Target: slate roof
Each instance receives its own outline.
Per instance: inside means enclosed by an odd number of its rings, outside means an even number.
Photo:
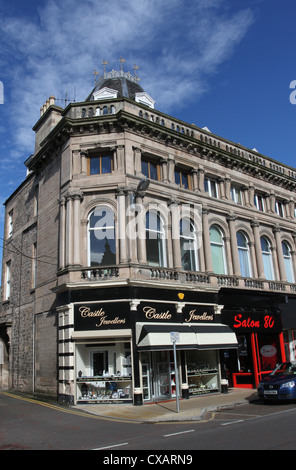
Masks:
[[[139,84],[134,81],[128,79],[127,77],[123,76],[124,77],[108,78],[100,77],[100,78],[94,89],[93,89],[91,93],[88,97],[86,101],[94,101],[93,95],[95,92],[106,87],[118,91],[118,98],[126,97],[134,101],[136,93],[144,92],[144,90]]]

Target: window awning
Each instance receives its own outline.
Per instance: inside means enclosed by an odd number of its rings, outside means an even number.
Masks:
[[[176,349],[192,349],[197,347],[195,333],[191,330],[189,326],[181,324],[177,324],[143,323],[137,323],[136,327],[137,345],[139,350],[164,350],[173,349],[173,344],[171,340],[170,332],[176,331],[179,332],[180,342],[176,344]]]
[[[137,323],[136,328],[136,337],[138,350],[143,351],[148,350],[152,351],[163,350],[173,350],[170,332],[179,332],[180,341],[176,343],[176,349],[180,350],[193,349],[228,349],[237,348],[237,341],[235,333],[228,326],[221,324],[203,324],[199,325],[195,324],[184,324],[172,323],[168,324],[152,323]]]
[[[207,324],[196,325],[191,325],[191,328],[195,333],[197,340],[198,349],[236,349],[238,346],[236,335],[229,326],[221,324],[216,323],[209,323]]]

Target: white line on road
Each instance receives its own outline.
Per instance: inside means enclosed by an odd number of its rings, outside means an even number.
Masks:
[[[163,435],[163,437],[169,437],[182,434],[193,432],[195,432],[195,430],[189,430],[185,431],[174,433]]]
[[[237,420],[235,421],[234,421],[226,423],[222,423],[221,426],[225,426],[238,423],[245,421],[246,420]]]
[[[115,444],[114,445],[106,446],[98,448],[92,449],[95,450],[101,450],[108,449],[116,447],[120,447],[123,446],[128,445],[128,442],[125,443]]]

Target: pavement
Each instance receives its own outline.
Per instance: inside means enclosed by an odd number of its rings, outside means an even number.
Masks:
[[[256,390],[249,389],[229,388],[227,393],[222,393],[192,397],[188,400],[182,399],[179,400],[179,411],[178,413],[176,400],[154,403],[148,403],[141,406],[135,406],[131,404],[89,404],[85,405],[81,404],[75,405],[75,408],[83,410],[105,418],[124,420],[131,421],[155,423],[173,421],[179,422],[182,421],[200,421],[207,418],[210,412],[220,409],[227,408],[231,408],[238,405],[246,404],[259,399]]]

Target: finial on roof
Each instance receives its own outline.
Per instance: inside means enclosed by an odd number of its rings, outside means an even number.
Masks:
[[[105,72],[106,74],[105,68],[108,63],[108,60],[107,62],[104,58],[102,64],[104,68],[103,71],[104,69],[104,78],[105,76]]]
[[[98,75],[99,77],[99,72],[96,71],[96,69],[94,69],[94,72],[93,72],[95,84],[96,86],[97,80]]]
[[[121,55],[118,61],[121,65],[120,67],[120,71],[114,69],[110,70],[112,71],[106,72],[106,66],[109,62],[105,59],[102,59],[103,71],[103,79],[118,78],[122,77],[130,80],[136,83],[140,82],[140,79],[137,74],[137,70],[140,68],[135,63],[133,67],[135,71],[134,75],[133,75],[129,72],[124,72],[123,68],[123,64],[127,61]],[[93,73],[95,77],[95,86],[99,83],[100,79],[96,78],[101,74],[95,70],[97,69],[95,69]],[[101,78],[102,80],[102,75]]]
[[[133,68],[135,71],[135,78],[136,82],[140,81],[140,80],[137,75],[137,70],[139,69],[139,65],[138,67],[135,63],[133,67]]]
[[[126,60],[122,58],[122,57],[121,55],[119,61],[121,64],[121,72],[123,72],[123,64]]]

